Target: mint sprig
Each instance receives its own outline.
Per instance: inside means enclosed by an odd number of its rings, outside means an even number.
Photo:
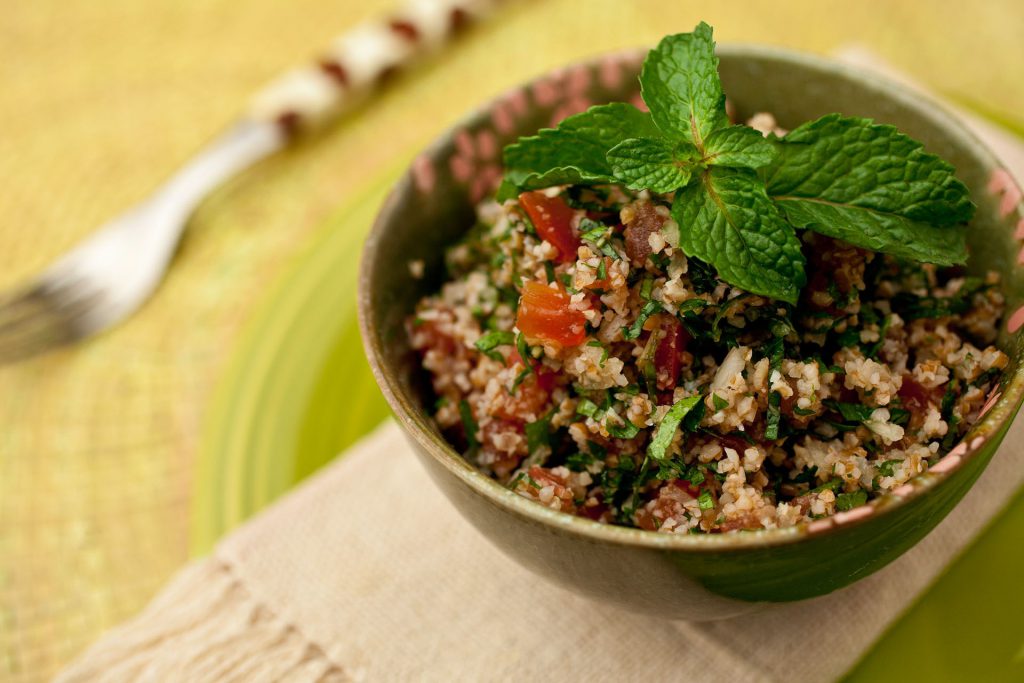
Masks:
[[[572,184],[616,183],[621,181],[614,174],[606,155],[611,149],[627,139],[655,135],[658,131],[650,115],[626,103],[611,103],[592,107],[586,111],[566,118],[554,129],[541,129],[536,136],[524,137],[504,149],[505,182],[508,192],[499,193],[499,200],[514,197],[518,191],[546,188],[553,185]]]
[[[675,194],[670,224],[678,233],[664,236],[688,254],[713,265],[723,280],[754,293],[795,303],[806,280],[803,256],[795,229],[807,229],[894,256],[943,265],[966,262],[964,226],[975,210],[965,186],[957,180],[951,166],[896,129],[859,118],[831,114],[797,128],[783,138],[763,137],[757,130],[728,122],[711,27],[702,22],[692,33],[666,36],[647,56],[640,74],[641,92],[650,114],[623,103],[597,106],[505,148],[506,177],[498,200],[513,198],[518,191],[564,184],[621,184],[631,189]]]
[[[725,111],[725,97],[718,74],[718,59],[714,54],[714,43],[710,26],[702,21],[692,33],[666,36],[646,57],[640,75],[641,95],[650,110],[652,118],[663,135],[671,139],[687,141],[702,149],[706,138],[715,130],[729,124]]]
[[[679,226],[678,243],[684,252],[714,264],[721,278],[748,291],[795,303],[806,278],[803,267],[804,260],[796,234],[775,208],[755,172],[751,170],[712,167],[704,172],[699,182],[687,187],[677,195],[672,207],[672,217]]]
[[[667,193],[686,185],[698,164],[697,149],[694,145],[684,142],[674,142],[660,138],[631,138],[617,145],[608,152],[606,158],[611,165],[614,176],[627,187],[639,190],[646,189],[660,193]]]
[[[965,186],[955,177],[952,167],[937,156],[924,151],[922,145],[891,126],[876,124],[866,119],[830,114],[792,130],[777,146],[780,153],[765,173],[768,192],[794,226],[812,230],[862,247],[913,260],[946,265],[966,262],[964,232],[948,227],[971,219],[974,209]]]

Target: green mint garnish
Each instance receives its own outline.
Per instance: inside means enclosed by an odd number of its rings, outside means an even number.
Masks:
[[[699,181],[678,193],[672,207],[672,216],[679,228],[678,236],[669,236],[669,241],[677,243],[684,251],[712,264],[721,278],[750,292],[795,303],[806,280],[800,243],[793,228],[783,219],[765,192],[764,185],[752,170],[713,167],[700,175]]]
[[[677,193],[671,211],[678,234],[665,233],[666,239],[693,259],[705,262],[728,284],[795,304],[806,281],[803,256],[795,229],[807,229],[894,256],[943,265],[965,262],[966,252],[963,225],[975,212],[965,186],[955,178],[952,167],[894,128],[859,118],[831,114],[798,127],[783,138],[764,138],[757,130],[728,122],[711,27],[702,22],[692,33],[666,36],[647,56],[640,75],[641,93],[650,115],[624,103],[597,106],[505,148],[506,176],[498,199],[513,198],[518,191],[560,184],[615,184],[662,194]],[[711,273],[702,287],[714,288],[715,274]],[[615,254],[606,243],[601,253]]]
[[[769,194],[794,226],[812,230],[866,248],[913,260],[946,265],[966,262],[964,231],[949,228],[970,219],[974,211],[967,188],[954,176],[952,167],[937,156],[924,151],[921,144],[888,125],[878,125],[866,119],[831,114],[793,129],[777,146],[780,154],[765,172]]]
[[[656,432],[647,449],[647,455],[651,458],[658,461],[664,460],[668,448],[671,444],[675,434],[683,419],[701,400],[700,395],[680,400],[673,405],[665,415],[661,421]]]
[[[659,138],[631,138],[610,149],[607,156],[615,177],[629,188],[639,190],[646,189],[660,193],[668,193],[686,185],[699,162],[697,148],[687,142],[675,142]]]
[[[773,145],[758,131],[743,125],[736,125],[714,131],[705,142],[705,162],[718,166],[757,169],[772,163],[777,153]]]
[[[612,103],[593,107],[586,111],[566,118],[554,129],[543,129],[535,136],[523,138],[504,149],[505,178],[508,182],[499,195],[498,200],[514,197],[518,191],[548,187],[554,185],[588,183],[612,183],[617,182],[606,156],[609,150],[627,139],[658,134],[650,115],[624,103]]]
[[[699,149],[703,147],[704,140],[715,130],[729,125],[725,110],[725,97],[718,74],[718,60],[714,53],[714,43],[710,26],[702,21],[691,34],[668,35],[647,55],[640,76],[641,93],[655,123],[663,135],[670,139],[688,142]]]

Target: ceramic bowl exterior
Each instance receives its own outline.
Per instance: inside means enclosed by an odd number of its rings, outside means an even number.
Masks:
[[[979,208],[969,230],[970,271],[1000,271],[1007,296],[1007,312],[998,343],[1012,358],[1002,384],[993,391],[982,419],[953,450],[925,474],[863,507],[797,527],[716,535],[671,535],[606,525],[552,511],[520,497],[474,469],[443,438],[430,417],[429,382],[409,348],[404,325],[419,298],[438,289],[443,275],[443,252],[473,224],[474,205],[494,190],[501,178],[500,156],[503,145],[595,104],[611,101],[640,102],[637,79],[642,53],[618,54],[559,70],[504,95],[464,120],[416,159],[383,206],[364,249],[358,308],[365,349],[380,387],[434,481],[473,525],[518,562],[576,591],[635,609],[675,618],[706,619],[735,615],[764,602],[800,600],[829,593],[877,571],[918,542],[954,507],[989,463],[1020,404],[1024,385],[1021,336],[1017,332],[1024,322],[1024,270],[1020,267],[1024,222],[1020,189],[985,146],[929,99],[871,75],[807,55],[756,47],[720,47],[722,84],[741,121],[756,111],[771,111],[785,129],[834,111],[893,124],[953,164]],[[422,258],[426,276],[414,279],[406,263]]]

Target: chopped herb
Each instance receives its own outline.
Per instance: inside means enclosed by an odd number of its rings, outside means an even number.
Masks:
[[[504,358],[494,349],[499,346],[508,345],[512,345],[516,340],[512,332],[508,331],[492,331],[481,336],[474,344],[477,349],[489,357],[496,361],[503,362]]]
[[[716,411],[720,411],[723,410],[729,406],[729,402],[725,399],[721,397],[715,392],[712,397],[713,404]]]
[[[903,425],[909,423],[910,411],[900,408],[894,408],[896,407],[890,409],[890,422],[899,425]]]
[[[517,351],[523,363],[526,367],[527,371],[532,371],[532,365],[530,362],[531,356],[532,358],[531,350],[526,341],[524,335],[520,332],[516,337],[515,342]]]
[[[767,417],[764,438],[771,441],[778,439],[781,416],[780,409],[782,397],[778,391],[772,391],[769,395]],[[783,337],[788,334],[788,330],[780,330],[781,334],[774,333],[774,338],[766,346],[766,355],[769,360],[770,372],[779,372],[782,364],[784,348]]]
[[[851,326],[842,332],[837,334],[837,342],[840,347],[851,347],[859,344],[860,340],[860,335],[858,330]]]
[[[650,316],[662,310],[662,306],[660,302],[654,301],[648,301],[642,308],[633,324],[623,332],[623,336],[629,340],[637,339],[640,335],[644,325]]]
[[[860,404],[848,403],[827,400],[824,404],[832,410],[840,413],[845,421],[850,422],[864,422],[870,420],[874,410],[872,407]]]
[[[470,451],[474,451],[480,446],[477,435],[478,426],[474,418],[468,402],[464,399],[459,402],[459,411],[463,426],[464,432]]]
[[[586,471],[589,466],[593,464],[595,460],[593,456],[589,454],[581,452],[577,452],[568,456],[566,460],[566,465],[571,471],[578,472]]]
[[[842,479],[838,478],[834,478],[810,490],[809,493],[820,493],[826,490],[836,491],[842,485]]]
[[[524,429],[527,437],[528,451],[531,455],[537,451],[541,446],[550,446],[550,423],[554,410],[545,416],[533,422],[528,422]]]
[[[544,261],[544,267],[546,278],[548,284],[554,283],[556,280],[556,276],[553,264],[549,261]]]
[[[699,510],[709,510],[714,508],[715,504],[711,494],[709,491],[705,490],[699,495],[698,500]]]
[[[641,299],[645,301],[651,301],[651,296],[653,284],[653,279],[650,277],[645,277],[641,283],[640,294]]]
[[[867,500],[867,494],[864,490],[859,490],[851,493],[842,493],[836,496],[836,508],[840,511],[846,511],[862,505],[866,504]]]
[[[967,277],[958,291],[949,297],[936,297],[918,296],[908,292],[901,292],[893,296],[891,300],[892,309],[900,315],[905,321],[909,321],[921,318],[938,318],[963,314],[970,308],[974,295],[985,290],[988,286],[981,278],[973,277]]]
[[[605,363],[609,357],[609,351],[600,341],[596,340],[590,340],[586,345],[590,347],[601,348],[603,352],[599,364],[603,369]]]
[[[780,412],[781,396],[778,392],[774,391],[770,393],[768,400],[768,409],[766,426],[764,434],[765,439],[771,441],[778,439],[781,416]]]
[[[680,400],[672,406],[659,423],[657,430],[647,449],[647,456],[659,461],[664,459],[667,451],[682,420],[701,400],[701,396],[695,396]]]
[[[598,415],[600,411],[599,407],[592,401],[585,398],[581,398],[577,405],[577,413],[591,418],[598,419]]]
[[[796,483],[810,483],[816,480],[817,466],[812,465],[808,468],[806,467],[799,473],[791,479],[791,482]]]
[[[648,255],[648,257],[652,264],[658,269],[665,272],[671,260],[665,253],[653,253]]]
[[[817,412],[813,409],[806,409],[794,406],[793,411],[795,415],[803,417],[814,415]]]
[[[886,477],[890,477],[894,476],[894,468],[899,464],[903,462],[903,459],[890,459],[878,464],[877,470],[880,475]]]
[[[583,218],[580,222],[578,228],[581,240],[597,244],[602,241],[609,227],[588,218]]]
[[[528,363],[526,368],[518,373],[514,379],[510,392],[514,395],[516,390],[525,379],[531,374],[532,370]]]
[[[705,475],[703,470],[697,467],[692,467],[687,478],[690,483],[696,487],[705,482]]]
[[[700,294],[704,294],[713,292],[717,285],[717,276],[713,268],[708,264],[703,261],[693,257],[689,257],[687,263],[687,273],[696,293]]]
[[[633,439],[639,432],[639,428],[626,418],[622,418],[624,425],[621,426],[617,425],[607,424],[605,426],[609,434],[617,438],[626,439]]]
[[[606,260],[602,258],[597,269],[597,276],[598,280],[607,280],[607,269]]]

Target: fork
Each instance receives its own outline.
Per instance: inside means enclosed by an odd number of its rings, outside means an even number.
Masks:
[[[147,199],[110,221],[24,286],[0,297],[0,366],[94,334],[117,324],[138,309],[150,296],[162,280],[191,214],[210,192],[231,176],[287,146],[299,133],[320,127],[364,98],[397,69],[438,48],[468,24],[483,17],[497,0],[415,0],[384,20],[362,24],[338,38],[318,62],[286,73],[257,93],[241,118],[204,148]]]

